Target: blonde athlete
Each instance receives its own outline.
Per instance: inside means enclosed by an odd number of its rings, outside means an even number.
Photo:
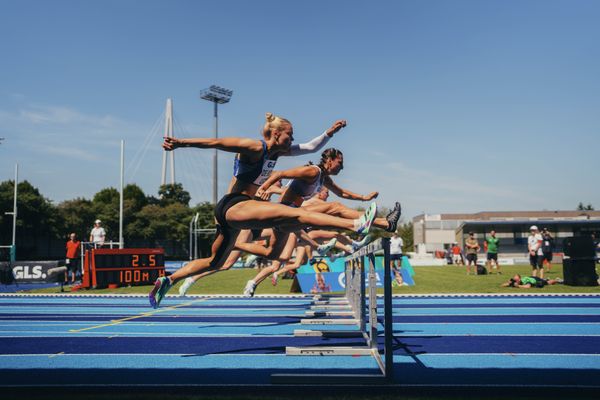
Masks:
[[[231,186],[231,192],[223,197],[216,206],[215,213],[217,234],[211,248],[211,257],[194,260],[168,277],[160,277],[149,294],[150,304],[156,309],[173,284],[184,278],[210,270],[216,270],[220,268],[236,245],[236,240],[242,229],[260,229],[275,227],[292,231],[300,229],[305,226],[329,227],[335,229],[346,229],[366,234],[370,228],[376,213],[376,204],[372,203],[363,217],[356,219],[341,218],[321,213],[253,199],[259,186],[269,177],[279,156],[289,155],[293,138],[292,124],[287,120],[267,113],[267,121],[263,130],[263,141],[244,138],[209,138],[181,139],[170,137],[164,138],[163,148],[168,151],[183,147],[213,148],[228,152],[237,153],[235,161],[234,176]],[[345,121],[340,121],[338,130],[345,125]]]

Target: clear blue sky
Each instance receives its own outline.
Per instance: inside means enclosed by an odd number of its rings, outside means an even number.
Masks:
[[[599,153],[600,147],[600,1],[536,1],[299,1],[12,1],[0,0],[0,138],[0,180],[12,179],[15,161],[20,163],[20,179],[27,179],[53,201],[91,196],[101,188],[118,185],[120,138],[126,141],[127,182],[137,182],[148,194],[155,194],[160,180],[160,131],[145,152],[145,142],[164,109],[165,98],[174,98],[177,136],[211,136],[212,105],[199,99],[198,90],[216,84],[235,90],[232,102],[220,108],[220,135],[257,137],[267,110],[292,120],[297,141],[309,140],[339,118],[348,119],[348,127],[330,143],[345,153],[345,169],[335,181],[354,192],[380,191],[379,203],[385,207],[401,200],[407,219],[422,212],[433,213],[509,210],[574,209],[580,201],[600,207]],[[195,202],[211,199],[211,152],[186,149],[176,153],[178,178],[191,193]],[[220,195],[224,191],[232,169],[232,155],[223,154],[220,159]],[[279,162],[282,168],[303,164],[313,156]]]

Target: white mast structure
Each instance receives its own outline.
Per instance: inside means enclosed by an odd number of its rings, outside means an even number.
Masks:
[[[171,179],[171,184],[175,184],[175,175],[174,152],[170,151],[163,150],[162,166],[162,170],[161,185],[166,185],[167,159],[168,156],[170,158],[169,162],[171,171],[170,175]],[[173,137],[173,106],[172,99],[168,98],[166,103],[165,118],[165,130],[164,137]]]

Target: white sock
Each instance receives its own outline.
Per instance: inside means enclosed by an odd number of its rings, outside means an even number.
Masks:
[[[361,224],[361,219],[357,219],[353,220],[353,230],[357,231],[360,226]]]

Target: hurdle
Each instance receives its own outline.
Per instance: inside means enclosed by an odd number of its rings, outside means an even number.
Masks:
[[[380,238],[347,257],[345,261],[345,291],[343,295],[315,295],[311,308],[305,315],[313,318],[302,319],[300,323],[308,325],[348,325],[355,328],[346,330],[294,330],[294,336],[316,336],[331,338],[344,338],[351,337],[364,338],[365,346],[328,346],[286,347],[286,356],[373,356],[381,373],[367,374],[271,374],[271,380],[273,384],[315,385],[380,384],[393,382],[393,335],[392,302],[392,280],[390,266],[389,238]],[[375,261],[375,252],[383,252],[383,317],[381,320],[377,302],[377,275]],[[379,350],[380,325],[383,325],[383,349]],[[350,317],[348,318],[327,318],[329,317]]]

